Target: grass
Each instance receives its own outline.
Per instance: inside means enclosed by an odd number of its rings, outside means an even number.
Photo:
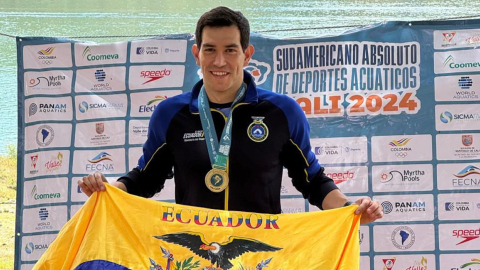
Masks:
[[[13,146],[7,146],[7,155],[0,155],[0,270],[13,269],[14,263],[14,244],[15,240],[14,236],[15,232],[15,209],[17,173],[17,169],[16,148]]]

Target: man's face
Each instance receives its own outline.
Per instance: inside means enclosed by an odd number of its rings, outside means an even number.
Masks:
[[[244,52],[241,46],[240,39],[240,32],[237,26],[231,26],[227,27],[204,27],[202,35],[202,43],[199,49],[196,44],[192,47],[192,51],[195,57],[197,65],[199,65],[202,71],[205,88],[210,99],[211,94],[220,97],[234,97],[236,93],[243,81],[243,69],[248,63],[254,51],[253,46],[250,45]],[[229,102],[234,99],[230,100],[223,100]]]

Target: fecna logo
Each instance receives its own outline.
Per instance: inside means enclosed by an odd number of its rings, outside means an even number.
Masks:
[[[152,82],[171,75],[172,70],[164,69],[162,70],[141,71],[140,76],[140,77],[148,79],[148,80],[143,83],[142,85]]]
[[[453,120],[453,116],[452,115],[449,111],[446,111],[440,114],[440,118],[441,122],[446,123],[448,123],[452,121]]]
[[[60,152],[58,152],[57,156],[52,156],[50,160],[45,163],[45,165],[47,172],[51,172],[60,169],[62,166],[63,158],[63,154]]]
[[[391,145],[391,151],[394,152],[396,157],[404,158],[408,155],[408,151],[409,151],[413,150],[411,148],[406,146],[411,140],[411,138],[403,138],[399,140],[392,140],[389,144],[390,147]]]
[[[463,239],[462,241],[456,244],[456,245],[460,245],[465,243],[479,238],[480,236],[480,228],[476,229],[467,229],[453,230],[452,232],[452,236]]]
[[[350,171],[344,171],[346,172],[332,173],[327,173],[325,174],[333,180],[335,184],[338,184],[351,180],[355,178],[355,173]]]
[[[384,263],[384,267],[383,270],[392,270],[396,260],[396,258],[391,258],[393,259],[382,259],[383,263]]]
[[[82,55],[84,59],[85,58],[89,61],[98,61],[107,60],[118,59],[120,55],[116,54],[93,54],[92,49],[90,46],[87,46],[84,50]]]
[[[459,178],[463,178],[467,176],[474,175],[480,175],[480,168],[477,167],[472,165],[470,165],[466,166],[466,167],[456,174],[453,175]]]
[[[398,249],[402,250],[406,250],[412,247],[415,242],[415,234],[413,230],[410,227],[406,226],[399,226],[392,232],[391,236],[391,240],[394,246]]]
[[[95,171],[104,172],[113,171],[114,169],[114,164],[110,163],[105,163],[103,162],[109,161],[113,162],[113,161],[110,154],[106,152],[102,151],[92,159],[87,159],[90,164],[86,164],[86,170],[91,172]]]
[[[388,214],[392,212],[393,211],[393,207],[392,203],[388,201],[385,201],[381,203],[383,210],[384,214]]]
[[[99,82],[103,82],[105,80],[106,76],[106,72],[102,69],[97,69],[95,72],[95,79]]]
[[[36,139],[37,145],[45,147],[46,146],[50,145],[54,138],[54,130],[51,126],[47,125],[41,125],[37,130],[36,135]]]
[[[470,62],[460,63],[456,63],[455,58],[451,55],[449,55],[445,60],[443,63],[444,67],[448,67],[447,66],[451,69],[456,69],[475,68],[480,68],[480,62]]]
[[[461,89],[471,89],[469,88],[473,86],[473,81],[470,77],[466,76],[462,76],[458,81],[458,84]]]
[[[61,198],[61,194],[59,193],[48,193],[38,194],[38,192],[37,185],[34,185],[32,189],[30,194],[32,199],[37,200],[52,199],[57,198]]]
[[[443,41],[451,42],[451,41],[454,37],[456,33],[454,32],[446,32],[448,33],[443,33],[444,38]]]
[[[157,103],[159,103],[168,98],[167,96],[156,95],[153,100],[148,101],[146,105],[140,105],[139,108],[139,112],[142,113],[150,113],[154,111],[157,106],[156,102]]]

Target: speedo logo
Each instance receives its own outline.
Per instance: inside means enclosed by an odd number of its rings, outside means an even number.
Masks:
[[[141,71],[140,76],[140,77],[145,78],[149,79],[142,84],[142,85],[155,81],[170,75],[172,71],[173,70],[164,69],[162,70],[153,70]]]

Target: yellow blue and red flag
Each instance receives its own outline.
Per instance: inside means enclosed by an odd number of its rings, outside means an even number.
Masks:
[[[112,186],[107,186],[107,192],[96,192],[62,229],[56,239],[33,268],[35,270],[53,269],[58,270],[76,269],[117,270],[139,269],[156,270],[200,270],[221,269],[226,270],[299,269],[352,270],[359,269],[359,240],[358,233],[360,216],[354,214],[356,205],[327,211],[290,214],[265,214],[216,210],[159,202],[130,195]]]

